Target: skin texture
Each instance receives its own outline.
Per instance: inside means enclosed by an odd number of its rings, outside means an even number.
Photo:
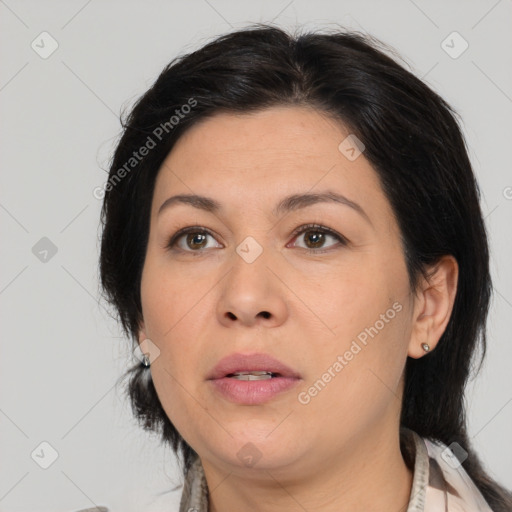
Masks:
[[[441,260],[433,277],[414,292],[410,289],[398,225],[373,168],[362,154],[352,162],[337,148],[349,133],[341,124],[309,107],[277,107],[243,115],[222,113],[202,121],[187,131],[169,154],[157,177],[152,207],[149,238],[141,285],[143,316],[139,341],[149,338],[161,352],[151,365],[152,380],[168,417],[201,458],[210,491],[210,511],[331,511],[406,510],[412,483],[412,473],[406,466],[399,449],[399,422],[405,360],[426,355],[420,345],[426,341],[433,351],[449,320],[456,289],[458,266],[450,255]],[[206,379],[218,360],[232,353],[269,353],[301,374],[299,385],[261,405],[237,405],[223,398]],[[368,218],[344,204],[318,203],[274,217],[272,210],[285,195],[329,190],[342,194],[362,207]],[[198,194],[214,198],[222,208],[214,214],[180,203],[156,213],[166,198],[178,194]],[[364,330],[377,325],[377,331],[338,372],[332,367]],[[203,238],[183,235],[175,249],[165,248],[173,234],[185,226],[206,227],[214,233]],[[250,235],[264,250],[251,264],[239,255],[235,248]],[[295,228],[315,222],[349,239],[344,245],[328,234],[319,242],[316,228],[294,235]],[[299,402],[298,394],[306,391],[331,368],[331,380],[306,403]],[[250,468],[236,454],[251,442],[262,457]]]

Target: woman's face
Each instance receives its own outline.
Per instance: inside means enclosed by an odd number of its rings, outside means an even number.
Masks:
[[[161,351],[150,367],[157,394],[171,422],[201,457],[203,464],[241,472],[248,466],[265,469],[325,467],[356,446],[361,439],[385,439],[397,432],[405,361],[411,346],[412,299],[397,223],[375,172],[343,127],[312,109],[283,106],[245,115],[220,114],[200,122],[183,135],[165,161],[157,177],[152,206],[149,238],[141,286],[143,321],[139,341],[149,338]],[[231,355],[268,354],[294,371],[296,379],[279,379],[290,386],[276,393],[269,392],[270,380],[209,379],[219,360]],[[202,195],[219,206],[213,211],[207,203],[174,200],[159,210],[170,197],[179,195]],[[220,392],[219,382],[248,393],[237,399]],[[168,243],[180,229],[194,226],[193,232],[178,237],[170,248]]]

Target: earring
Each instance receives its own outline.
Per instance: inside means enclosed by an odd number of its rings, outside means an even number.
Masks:
[[[430,347],[429,344],[425,343],[420,344],[425,352],[429,352],[430,351]]]
[[[150,365],[150,360],[148,354],[143,354],[142,362],[144,366],[144,367],[148,368]]]

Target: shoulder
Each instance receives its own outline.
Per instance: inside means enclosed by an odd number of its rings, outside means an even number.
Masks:
[[[466,452],[455,442],[449,447],[440,441],[421,437],[415,432],[409,430],[406,434],[415,447],[415,455],[414,478],[411,499],[418,494],[424,498],[423,508],[417,509],[426,512],[441,510],[463,510],[467,512],[493,512],[479,490],[463,467]]]

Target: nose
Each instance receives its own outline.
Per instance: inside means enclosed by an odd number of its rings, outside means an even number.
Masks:
[[[265,250],[253,261],[237,253],[233,254],[233,265],[226,278],[222,280],[222,287],[217,306],[217,313],[220,323],[228,327],[232,327],[237,324],[241,326],[252,326],[259,325],[267,327],[277,327],[285,321],[288,311],[286,296],[286,287],[283,283],[276,259],[280,256],[271,257],[270,250]]]

